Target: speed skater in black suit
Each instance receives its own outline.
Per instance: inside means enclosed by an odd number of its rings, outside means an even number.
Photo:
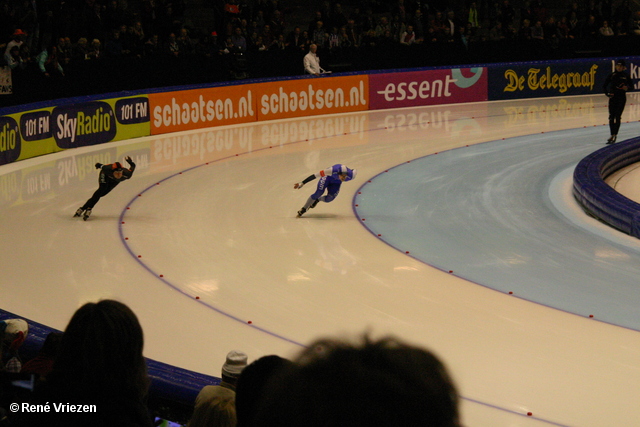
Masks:
[[[617,136],[621,122],[621,117],[625,107],[626,101],[626,93],[629,89],[631,85],[631,80],[629,75],[625,72],[626,68],[626,62],[621,59],[616,61],[615,66],[615,71],[610,74],[606,79],[604,85],[604,92],[609,98],[608,111],[609,109],[609,124],[611,135],[606,144],[612,144],[616,142]]]
[[[100,163],[95,164],[95,169],[100,169],[99,180],[99,187],[83,206],[77,209],[73,217],[78,217],[82,216],[83,220],[87,220],[91,214],[93,208],[100,199],[106,195],[112,190],[121,182],[132,177],[136,165],[128,155],[125,159],[129,165],[129,169],[124,168],[122,164],[118,162],[104,165]]]

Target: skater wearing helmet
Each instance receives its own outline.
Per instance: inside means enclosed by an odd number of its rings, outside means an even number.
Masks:
[[[625,107],[626,99],[626,93],[631,85],[631,80],[629,75],[625,72],[626,68],[626,62],[621,59],[616,61],[615,66],[615,71],[607,76],[604,85],[604,92],[609,98],[609,102],[608,106],[609,112],[609,123],[611,135],[606,144],[612,144],[616,142],[618,132],[621,122],[621,117]]]
[[[356,169],[351,169],[341,164],[337,164],[308,177],[301,182],[295,184],[293,189],[301,189],[307,183],[317,178],[320,178],[318,182],[316,192],[310,196],[304,206],[297,213],[297,217],[301,217],[308,210],[314,207],[321,201],[328,203],[334,200],[338,195],[342,182],[351,180],[355,178],[357,171]],[[326,189],[327,195],[323,195]]]
[[[93,208],[100,198],[106,195],[112,190],[121,182],[132,177],[136,165],[128,155],[125,159],[129,165],[129,169],[125,169],[121,163],[117,162],[110,164],[104,165],[100,163],[95,164],[96,169],[101,169],[99,176],[99,187],[83,206],[79,208],[74,215],[74,217],[78,217],[82,216],[85,221],[88,219],[91,214]]]

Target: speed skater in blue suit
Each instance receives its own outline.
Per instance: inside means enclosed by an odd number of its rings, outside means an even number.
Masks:
[[[313,180],[319,178],[316,191],[310,196],[305,204],[297,213],[297,217],[300,217],[310,209],[314,208],[320,201],[328,203],[334,200],[337,196],[339,192],[341,184],[346,181],[350,181],[356,177],[357,169],[351,169],[344,165],[340,164],[336,164],[308,177],[302,181],[294,185],[294,189],[301,189],[304,185]],[[326,190],[327,194],[323,195]]]

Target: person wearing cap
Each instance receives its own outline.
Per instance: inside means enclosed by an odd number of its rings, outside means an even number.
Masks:
[[[626,68],[626,64],[624,60],[620,59],[615,62],[615,71],[608,75],[604,84],[604,92],[609,98],[608,111],[609,109],[609,124],[611,135],[606,144],[612,144],[616,142],[617,136],[621,122],[621,117],[625,107],[626,101],[626,93],[631,86],[631,80],[629,75],[625,72]]]
[[[16,29],[12,35],[12,40],[7,43],[4,55],[5,61],[10,55],[11,49],[15,46],[21,47],[24,42],[27,35],[24,31],[20,29]]]
[[[222,376],[220,384],[215,386],[211,385],[203,387],[196,397],[193,414],[188,424],[188,427],[201,427],[213,425],[220,425],[213,423],[213,420],[233,417],[233,425],[235,425],[236,417],[235,405],[236,385],[241,373],[247,365],[248,359],[247,355],[241,351],[234,350],[228,353],[225,362],[222,367]],[[230,405],[233,409],[232,415],[228,409]]]
[[[100,163],[95,164],[95,169],[100,169],[99,180],[99,187],[83,206],[77,209],[73,217],[78,217],[82,216],[85,221],[90,217],[93,208],[98,201],[112,190],[121,182],[131,178],[136,166],[129,155],[125,159],[129,165],[128,169],[124,168],[120,162],[104,165]]]
[[[295,184],[293,189],[300,189],[309,182],[317,178],[320,178],[318,182],[316,192],[310,196],[304,206],[297,213],[297,217],[301,217],[304,213],[313,208],[321,201],[328,203],[334,200],[338,194],[342,183],[354,179],[357,173],[357,169],[351,169],[342,164],[336,164],[308,177],[301,182]],[[326,189],[327,195],[323,195]]]

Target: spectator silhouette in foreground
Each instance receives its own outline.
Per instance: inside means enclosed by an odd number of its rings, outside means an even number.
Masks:
[[[361,345],[332,340],[319,340],[309,346],[297,360],[294,366],[270,382],[265,391],[252,426],[304,427],[337,426],[345,427],[368,426],[402,427],[407,426],[436,427],[459,427],[458,393],[443,363],[433,354],[427,350],[404,343],[394,338],[388,338],[372,341],[365,337]]]
[[[131,309],[124,304],[113,300],[103,300],[97,303],[87,303],[76,311],[64,332],[54,365],[45,382],[35,389],[31,403],[40,407],[48,406],[50,411],[21,412],[15,426],[60,426],[71,427],[80,426],[105,427],[109,426],[152,427],[152,422],[146,404],[146,399],[149,383],[143,351],[143,331],[137,318]],[[71,412],[79,409],[84,412]]]
[[[281,373],[291,366],[292,362],[286,359],[276,355],[268,355],[260,358],[251,363],[243,370],[238,379],[236,386],[235,406],[237,415],[238,427],[250,426],[257,409],[258,404],[266,386],[272,378],[278,378]]]

